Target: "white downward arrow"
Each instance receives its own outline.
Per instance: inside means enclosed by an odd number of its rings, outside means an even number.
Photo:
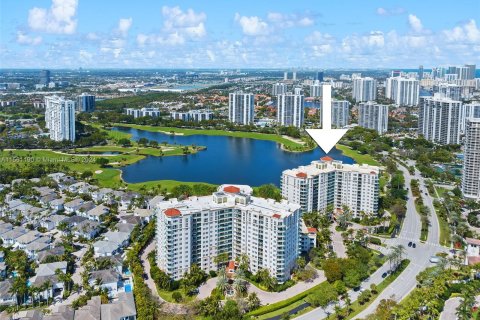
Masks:
[[[331,129],[331,114],[332,110],[331,95],[331,85],[323,85],[322,90],[322,129],[306,129],[307,132],[318,145],[322,148],[324,152],[328,154],[330,151],[338,142],[349,129]]]

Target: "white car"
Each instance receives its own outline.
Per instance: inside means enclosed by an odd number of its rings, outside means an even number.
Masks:
[[[432,256],[429,260],[431,263],[435,263],[435,264],[440,262],[440,258],[436,256]]]

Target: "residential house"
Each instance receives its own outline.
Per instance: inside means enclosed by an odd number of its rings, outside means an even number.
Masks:
[[[34,258],[36,263],[43,263],[46,259],[47,257],[52,256],[61,256],[65,254],[65,248],[61,245],[55,247],[51,247],[48,249],[37,253],[36,257]]]
[[[96,221],[99,222],[103,221],[104,216],[109,213],[109,208],[102,204],[99,205],[85,212],[81,212],[78,214],[87,218],[92,221]]]
[[[122,278],[120,273],[113,269],[107,269],[105,270],[99,270],[91,272],[89,279],[89,285],[97,289],[107,289],[109,298],[116,298],[120,287],[123,288],[123,283]]]
[[[16,239],[25,234],[29,231],[23,227],[17,227],[7,232],[6,232],[0,236],[3,242],[3,246],[12,246],[16,243]]]
[[[64,208],[65,212],[71,214],[76,213],[85,202],[84,200],[80,198],[77,198],[73,200],[64,204]]]
[[[155,213],[153,209],[147,209],[135,208],[134,211],[133,215],[142,219],[142,222],[148,223],[155,215]]]
[[[76,224],[72,229],[75,236],[85,238],[89,240],[93,239],[99,232],[101,227],[100,223],[96,221],[92,221],[85,218],[86,219]]]
[[[61,282],[56,274],[56,270],[59,269],[61,272],[66,273],[67,267],[67,261],[62,261],[60,262],[55,262],[51,263],[41,264],[35,269],[35,275],[30,280],[31,285],[36,287],[40,287],[46,283],[49,282],[51,286],[39,294],[40,297],[45,300],[49,298],[55,297],[61,295],[63,288],[63,282]]]
[[[51,201],[50,202],[48,205],[50,209],[51,209],[55,212],[57,212],[63,210],[64,210],[64,206],[65,200],[60,198],[59,199],[55,199]]]
[[[120,252],[120,249],[117,243],[111,242],[112,241],[98,240],[100,241],[96,241],[93,245],[94,251],[94,256],[97,257],[105,257],[112,256]]]
[[[13,279],[8,279],[0,282],[0,306],[11,306],[16,304],[16,298],[15,294],[11,293],[12,283],[13,283]]]
[[[46,237],[41,237],[30,243],[25,246],[24,250],[29,258],[32,259],[36,259],[37,256],[40,252],[49,250],[51,246],[50,241],[50,239]]]
[[[113,189],[107,188],[102,188],[100,189],[95,191],[91,193],[92,199],[92,200],[98,203],[99,202],[107,201],[108,200],[112,197],[113,197]]]
[[[15,239],[14,247],[22,250],[25,249],[25,246],[30,243],[34,241],[38,238],[41,237],[41,233],[37,231],[33,230],[31,230],[26,233]]]
[[[75,311],[74,320],[101,320],[101,300],[100,296],[95,296],[88,300],[86,305],[81,307],[77,310]]]
[[[65,221],[68,219],[67,216],[54,214],[44,218],[40,221],[40,226],[50,231],[57,228],[61,222]]]
[[[118,295],[118,299],[108,304],[101,304],[101,320],[136,320],[137,313],[133,293],[131,292],[120,292]]]
[[[45,314],[42,320],[72,320],[74,319],[75,311],[71,306],[65,305],[61,305],[57,307],[57,310],[50,314]]]

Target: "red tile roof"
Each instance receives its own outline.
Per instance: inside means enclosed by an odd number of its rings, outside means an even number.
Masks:
[[[333,161],[334,159],[328,156],[325,156],[320,159],[323,161]]]
[[[317,229],[312,227],[308,227],[307,230],[309,233],[316,233],[317,231]]]
[[[181,214],[181,213],[178,209],[174,208],[169,208],[164,211],[164,214],[169,217],[173,217],[180,216]]]
[[[371,171],[370,174],[376,174],[376,172],[375,171]]]
[[[300,172],[296,174],[296,177],[303,178],[307,178],[307,174],[303,172]]]
[[[224,187],[223,191],[229,193],[240,193],[240,189],[238,187],[232,186],[226,186],[228,187]]]
[[[279,214],[273,214],[273,217],[279,219],[281,218],[281,215]]]
[[[231,270],[235,270],[235,263],[232,259],[231,261],[229,261],[227,269],[227,271]]]

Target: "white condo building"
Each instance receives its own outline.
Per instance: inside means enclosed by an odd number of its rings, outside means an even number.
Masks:
[[[278,95],[277,100],[277,123],[283,126],[294,126],[299,128],[303,125],[304,121],[304,96],[300,89],[296,88],[294,93],[290,92],[284,94]]]
[[[419,116],[419,128],[418,133],[424,136],[424,138],[430,141],[442,144],[460,144],[460,135],[465,123],[465,115],[464,108],[461,101],[456,101],[437,93],[432,97],[421,97],[420,101]]]
[[[310,87],[310,96],[313,97],[321,97],[322,95],[322,85],[321,85],[319,80],[315,80],[315,81]]]
[[[377,90],[377,82],[375,79],[368,77],[363,78],[358,77],[352,79],[353,89],[352,93],[352,97],[358,102],[371,101],[376,100]]]
[[[171,118],[175,120],[190,121],[198,122],[202,121],[211,120],[213,119],[213,112],[212,112],[208,110],[189,110],[191,111],[183,112],[171,112]]]
[[[350,102],[345,100],[332,100],[332,126],[338,128],[342,128],[348,125],[349,123],[349,118]]]
[[[302,211],[311,212],[325,210],[330,203],[334,209],[341,209],[345,204],[356,217],[361,212],[368,214],[376,214],[378,210],[379,188],[379,176],[380,172],[379,167],[364,164],[362,165],[355,164],[349,165],[325,156],[319,161],[314,161],[309,165],[283,171],[281,182],[281,186],[282,196],[289,201],[300,204]]]
[[[395,77],[389,77],[386,82],[386,97],[393,100],[397,106],[416,106],[419,101],[419,94],[420,88],[419,81],[413,78]]]
[[[229,94],[229,110],[228,108],[229,116],[229,121],[238,124],[245,125],[252,124],[254,120],[254,94],[250,93],[244,93],[240,91]]]
[[[68,140],[74,142],[75,140],[75,102],[71,100],[67,100],[63,97],[55,96],[45,96],[45,116],[46,128],[49,129],[50,139],[58,141]]]
[[[134,118],[145,117],[160,117],[160,111],[158,108],[146,107],[145,107],[140,109],[130,108],[124,109],[126,110],[126,114],[129,115],[133,116]]]
[[[287,85],[284,83],[277,83],[272,85],[272,96],[276,97],[277,96],[281,94],[285,94],[287,91]]]
[[[216,257],[220,254],[228,253],[229,259],[234,259],[245,253],[249,258],[249,270],[254,273],[263,268],[268,270],[280,283],[289,279],[291,270],[295,267],[295,261],[298,256],[301,246],[300,225],[300,205],[288,202],[284,200],[280,203],[270,199],[259,198],[251,196],[252,190],[249,186],[229,185],[219,186],[218,191],[209,196],[194,197],[181,201],[174,199],[158,203],[156,207],[157,223],[157,262],[160,268],[174,279],[180,279],[189,269],[192,264],[196,264],[205,271],[217,270]]]
[[[480,103],[467,105],[467,110],[468,116],[466,120],[464,154],[462,176],[462,192],[465,198],[474,199],[472,200],[480,201]]]
[[[462,97],[464,89],[464,87],[459,85],[448,83],[441,83],[437,85],[439,86],[434,86],[434,92],[438,92],[446,97],[456,101],[460,101]]]
[[[380,134],[385,133],[388,129],[388,106],[386,105],[378,104],[372,101],[361,103],[358,106],[358,122],[359,126],[367,128],[376,130]]]

